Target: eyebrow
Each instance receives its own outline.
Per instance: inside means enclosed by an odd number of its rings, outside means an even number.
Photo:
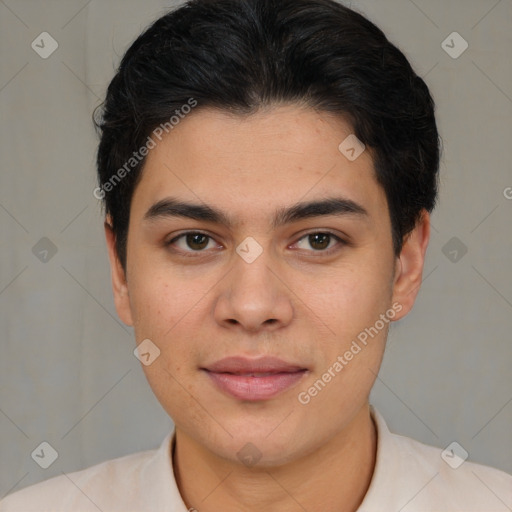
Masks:
[[[363,218],[370,216],[364,207],[350,199],[338,197],[298,203],[289,207],[277,209],[272,220],[272,229],[305,219],[331,215],[338,216],[350,215]],[[229,228],[233,227],[235,222],[229,215],[214,207],[204,204],[197,204],[185,202],[175,198],[167,197],[155,203],[148,209],[143,218],[144,222],[150,222],[168,218],[179,217],[225,225]]]

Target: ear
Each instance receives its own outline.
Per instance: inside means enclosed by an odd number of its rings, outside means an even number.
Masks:
[[[132,326],[133,322],[126,278],[124,270],[119,260],[115,244],[116,237],[111,225],[109,217],[104,222],[105,233],[111,269],[111,279],[115,305],[119,317],[127,326]]]
[[[396,261],[395,276],[393,290],[393,302],[399,303],[402,307],[399,313],[395,316],[393,320],[398,320],[404,317],[409,313],[413,306],[421,285],[425,256],[426,251],[430,237],[430,214],[425,210],[423,210],[420,218],[412,232],[406,236],[399,256]]]

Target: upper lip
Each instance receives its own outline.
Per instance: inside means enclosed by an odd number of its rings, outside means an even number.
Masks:
[[[235,374],[256,373],[290,373],[305,370],[307,369],[297,364],[292,364],[275,357],[266,356],[255,359],[252,359],[240,356],[234,356],[221,359],[203,368],[208,371],[218,373],[231,373]]]

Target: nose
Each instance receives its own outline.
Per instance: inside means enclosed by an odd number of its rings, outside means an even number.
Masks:
[[[237,328],[252,332],[264,330],[268,332],[276,330],[289,324],[294,314],[293,304],[290,299],[291,292],[287,287],[283,279],[279,274],[278,265],[271,261],[268,251],[264,251],[256,260],[249,263],[236,254],[234,257],[233,268],[220,283],[219,295],[215,304],[214,316],[216,321],[224,327]]]

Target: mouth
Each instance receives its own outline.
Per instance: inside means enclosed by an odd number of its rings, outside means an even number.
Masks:
[[[269,399],[289,389],[302,380],[309,370],[299,365],[287,363],[282,360],[271,357],[265,357],[257,359],[250,359],[242,357],[231,357],[220,360],[202,369],[217,388],[230,396],[240,400],[251,401],[259,401]]]

